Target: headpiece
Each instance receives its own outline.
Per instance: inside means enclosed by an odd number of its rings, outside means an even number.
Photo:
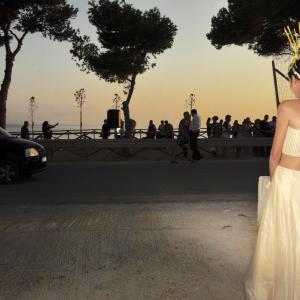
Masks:
[[[291,48],[293,52],[293,56],[292,61],[289,67],[289,72],[291,72],[295,75],[300,79],[300,71],[298,67],[297,66],[297,62],[299,62],[300,60],[300,21],[299,24],[299,31],[297,32],[295,28],[293,32],[288,25],[284,30],[290,44]]]

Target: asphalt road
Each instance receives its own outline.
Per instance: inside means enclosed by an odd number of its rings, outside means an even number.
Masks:
[[[258,176],[268,174],[268,161],[264,159],[256,160],[251,159],[247,160],[204,160],[194,164],[183,162],[172,164],[168,162],[84,162],[50,163],[46,171],[14,185],[0,185],[0,204],[13,205],[28,204],[95,204],[130,203],[197,202],[205,200],[230,201],[256,200]]]
[[[256,203],[247,201],[240,202],[236,201],[230,202],[209,201],[198,203],[109,204],[89,205],[44,205],[0,206],[0,300],[191,300],[243,300],[243,281],[255,244],[257,231],[256,220]]]

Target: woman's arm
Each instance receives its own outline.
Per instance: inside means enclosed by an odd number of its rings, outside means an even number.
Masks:
[[[50,128],[54,128],[60,124],[58,123],[54,124],[56,125],[49,125]]]
[[[283,101],[279,106],[277,112],[277,120],[275,133],[272,145],[272,147],[269,160],[269,168],[270,178],[272,181],[272,178],[276,168],[280,161],[282,153],[282,149],[288,125],[288,112],[287,114],[288,106],[288,101]]]

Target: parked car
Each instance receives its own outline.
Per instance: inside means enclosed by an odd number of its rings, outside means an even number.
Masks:
[[[0,183],[13,183],[19,180],[20,178],[45,170],[47,163],[46,151],[43,146],[37,143],[12,136],[7,131],[0,127]]]

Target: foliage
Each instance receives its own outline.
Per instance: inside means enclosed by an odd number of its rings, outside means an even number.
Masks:
[[[156,64],[151,64],[151,56],[155,58],[159,54],[163,53],[167,49],[172,47],[177,28],[168,17],[162,17],[157,7],[143,12],[120,0],[109,1],[109,0],[89,1],[90,7],[88,13],[90,23],[96,27],[100,48],[91,42],[87,36],[74,38],[72,54],[79,62],[83,70],[88,72],[91,71],[97,74],[101,78],[109,82],[114,82],[123,83],[128,81],[133,74],[141,74]]]
[[[5,66],[4,75],[0,90],[0,126],[5,128],[6,124],[6,102],[8,97],[8,93],[11,82],[13,67],[16,55],[20,52],[25,38],[29,34],[40,33],[43,37],[47,37],[53,40],[62,41],[69,40],[79,33],[71,27],[71,19],[75,18],[78,10],[67,4],[66,0],[0,0],[0,47],[5,47]]]
[[[74,94],[75,100],[79,108],[81,108],[85,102],[86,94],[84,89],[83,88],[79,90],[77,90]]]
[[[43,37],[48,37],[51,39],[61,41],[71,38],[75,34],[75,30],[71,26],[71,19],[75,17],[78,10],[67,4],[66,0],[0,0],[0,44],[3,45],[10,39],[20,40],[23,34],[40,32]]]
[[[228,8],[221,8],[217,15],[212,18],[212,27],[210,33],[207,34],[207,37],[216,48],[220,49],[225,46],[230,45],[236,45],[241,46],[246,45],[257,54],[262,56],[281,55],[289,53],[290,49],[286,36],[284,34],[284,27],[289,26],[292,28],[298,28],[298,22],[300,19],[300,1],[296,0],[255,0],[251,1],[237,0],[228,0]]]

